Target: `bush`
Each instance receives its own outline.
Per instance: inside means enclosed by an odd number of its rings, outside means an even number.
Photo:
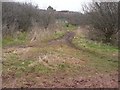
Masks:
[[[103,37],[106,37],[102,40],[106,43],[111,43],[111,39],[113,35],[117,33],[119,31],[118,26],[118,3],[116,2],[94,2],[92,3],[87,6],[88,5],[84,6],[84,10],[85,14],[87,17],[86,17],[88,20],[87,24],[88,24],[96,29],[93,30],[98,30],[98,33],[101,32]]]

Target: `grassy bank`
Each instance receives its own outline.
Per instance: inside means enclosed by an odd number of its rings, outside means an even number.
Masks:
[[[27,33],[25,31],[24,33],[20,33],[16,38],[14,38],[10,36],[8,36],[2,39],[2,43],[3,47],[8,46],[13,46],[25,44],[27,41]]]
[[[100,43],[86,39],[87,38],[76,35],[72,41],[73,44],[78,48],[79,48],[80,51],[84,53],[83,54],[89,59],[88,65],[86,67],[93,69],[97,69],[95,70],[99,72],[107,72],[116,71],[118,68],[118,48],[113,46],[108,45],[101,43]]]

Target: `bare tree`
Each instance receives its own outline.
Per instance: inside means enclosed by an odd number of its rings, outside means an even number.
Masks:
[[[34,19],[38,24],[38,25],[45,28],[46,29],[47,29],[49,25],[56,23],[55,22],[54,9],[53,8],[49,6],[47,10],[41,10],[41,9],[36,11],[34,14],[35,16],[34,15]],[[36,13],[36,14],[35,15],[35,13]]]
[[[111,38],[113,34],[115,34],[119,31],[118,26],[118,3],[116,2],[94,2],[92,3],[87,6],[88,5],[84,6],[84,11],[86,15],[87,13],[87,18],[89,22],[89,25],[92,25],[95,29],[99,29],[98,30],[103,32],[105,37],[104,43],[105,42],[109,43],[111,42]]]
[[[14,33],[15,32],[19,30],[23,31],[27,31],[30,26],[32,25],[32,21],[31,21],[33,17],[35,17],[34,13],[35,14],[37,10],[37,7],[32,5],[33,4],[27,3],[23,3],[7,2],[3,2],[2,5],[3,3],[2,7],[3,5],[2,9],[2,13],[3,29],[3,35],[8,34],[9,34],[9,35]]]

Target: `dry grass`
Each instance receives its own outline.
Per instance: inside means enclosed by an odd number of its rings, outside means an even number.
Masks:
[[[45,29],[40,27],[34,26],[36,27],[33,27],[31,32],[30,32],[29,36],[28,36],[30,40],[30,44],[33,45],[37,45],[38,46],[44,43],[45,42],[55,39],[62,37],[65,33],[67,31],[63,30],[65,31],[58,29],[53,29],[55,28],[51,29]]]

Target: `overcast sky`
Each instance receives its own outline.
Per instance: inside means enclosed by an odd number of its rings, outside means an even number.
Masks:
[[[82,4],[89,2],[91,2],[91,0],[16,0],[14,1],[25,2],[32,2],[34,4],[39,6],[39,8],[44,9],[45,9],[49,6],[51,6],[58,11],[64,10],[75,11],[81,11],[82,9]]]

